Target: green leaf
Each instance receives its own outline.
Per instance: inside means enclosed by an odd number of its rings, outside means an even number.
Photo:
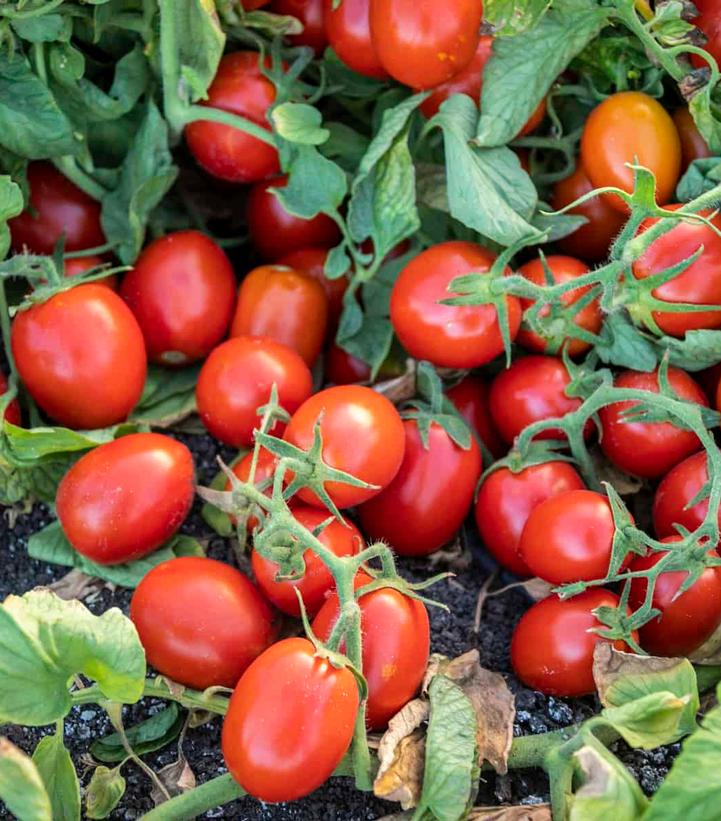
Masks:
[[[323,156],[312,146],[299,145],[294,148],[293,157],[289,166],[289,180],[286,186],[277,190],[278,197],[285,210],[299,217],[310,219],[320,213],[334,214],[344,199],[348,190],[346,176],[340,166]]]
[[[692,161],[688,168],[678,184],[676,191],[676,195],[679,202],[687,202],[711,190],[721,182],[721,157],[710,157]]]
[[[119,803],[125,791],[126,783],[120,772],[120,768],[110,769],[101,765],[95,769],[90,782],[86,790],[86,816],[90,819],[105,819]]]
[[[547,242],[553,242],[563,238],[571,234],[583,225],[587,223],[587,219],[581,216],[570,214],[549,214],[535,213],[530,223],[544,234]],[[544,204],[540,204],[546,211],[549,207]]]
[[[691,372],[703,370],[721,361],[721,331],[715,330],[693,330],[687,331],[683,339],[665,337],[657,342],[660,349],[668,351],[670,364]]]
[[[331,121],[324,124],[329,133],[329,137],[320,148],[321,153],[328,158],[337,161],[346,171],[355,172],[369,146],[369,139],[344,123]]]
[[[322,127],[322,113],[316,108],[306,104],[287,102],[279,105],[272,110],[271,119],[277,133],[283,138],[289,142],[306,145],[322,145],[328,138],[330,133],[327,129]]]
[[[11,814],[21,821],[54,821],[51,804],[41,777],[35,765],[30,758],[5,738],[0,738],[0,797]]]
[[[13,217],[21,213],[24,205],[22,192],[19,186],[7,175],[0,175],[0,260],[5,258],[10,247],[10,231],[6,221]]]
[[[694,726],[693,717],[695,710],[692,706],[691,696],[687,695],[680,697],[670,692],[653,692],[617,707],[606,708],[602,712],[603,717],[616,729],[628,744],[635,748],[652,749],[677,741],[688,733]],[[695,708],[699,707],[697,698]]]
[[[70,754],[64,745],[62,735],[57,732],[53,735],[44,737],[37,745],[32,757],[44,784],[52,806],[53,821],[79,821],[81,811],[80,788],[78,778]]]
[[[483,10],[485,21],[493,26],[495,36],[515,36],[536,25],[551,4],[551,0],[484,0]]]
[[[713,84],[707,83],[689,100],[689,109],[700,133],[712,153],[716,155],[721,154],[721,121],[716,117],[717,106],[714,100],[714,89]]]
[[[52,14],[45,14],[40,16],[14,19],[11,24],[14,31],[21,38],[30,42],[37,43],[61,41],[66,41],[70,38],[72,31],[72,19],[70,15]]]
[[[196,409],[195,392],[200,366],[196,365],[177,369],[166,368],[150,364],[143,393],[139,402],[130,415],[130,421],[155,427],[168,427],[192,414]]]
[[[633,324],[625,312],[618,311],[607,316],[600,334],[601,340],[596,344],[595,349],[602,362],[636,370],[648,372],[654,370],[658,363],[656,348]]]
[[[160,749],[178,737],[184,724],[184,717],[175,703],[170,703],[167,707],[149,718],[136,725],[126,729],[126,737],[131,747],[138,756],[142,756],[146,754]],[[118,763],[128,758],[119,733],[113,733],[92,743],[90,750],[94,758],[105,763]]]
[[[121,435],[136,431],[136,426],[125,423],[108,428],[88,431],[79,431],[58,427],[40,427],[28,429],[15,426],[5,421],[3,428],[10,458],[14,459],[21,463],[28,463],[63,454],[79,452],[113,440]]]

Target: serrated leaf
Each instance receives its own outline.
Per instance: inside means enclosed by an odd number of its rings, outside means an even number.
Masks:
[[[72,759],[64,745],[62,736],[57,732],[53,735],[47,736],[40,740],[33,753],[32,759],[38,770],[51,803],[53,821],[79,821],[81,815],[80,786]]]
[[[126,739],[135,753],[140,756],[160,749],[178,737],[184,724],[184,717],[175,703],[170,703],[167,707],[136,725],[126,728]],[[113,733],[93,742],[90,749],[94,758],[105,763],[118,763],[127,759],[127,753],[118,733]]]
[[[70,15],[54,14],[44,14],[40,16],[14,19],[11,20],[12,28],[19,37],[32,43],[50,43],[69,39],[72,32],[72,19]]]
[[[620,310],[607,316],[600,334],[601,340],[595,345],[595,350],[602,362],[636,370],[648,372],[652,371],[657,367],[658,359],[655,346],[639,332],[625,313]]]
[[[10,812],[20,821],[54,821],[51,804],[40,775],[32,760],[5,738],[0,738],[0,797]]]

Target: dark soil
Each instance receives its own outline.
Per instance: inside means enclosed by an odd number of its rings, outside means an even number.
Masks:
[[[478,648],[483,666],[503,673],[516,696],[516,735],[539,733],[582,721],[598,709],[594,698],[569,700],[543,696],[520,685],[510,671],[509,644],[514,625],[530,601],[523,592],[513,591],[486,600],[479,634],[473,632],[474,613],[479,589],[495,565],[478,543],[468,545],[472,559],[463,570],[453,566],[457,577],[439,584],[431,591],[434,598],[448,606],[449,611],[431,608],[432,651],[452,657],[472,648]],[[248,798],[207,813],[204,817],[280,821],[371,821],[398,810],[398,806],[356,791],[350,779],[335,779],[312,795],[293,804],[264,806]],[[18,517],[13,530],[3,521],[0,537],[4,573],[0,577],[0,598],[50,583],[64,576],[68,569],[28,559],[26,552],[27,537],[50,521],[50,511],[38,505],[29,513]],[[530,770],[499,776],[483,773],[477,804],[536,803],[548,800],[548,782],[543,772]],[[220,722],[216,720],[188,732],[183,748],[199,784],[225,772],[219,746]],[[112,731],[108,719],[100,707],[89,705],[74,708],[66,722],[66,739],[85,783],[90,779],[81,759],[92,741]],[[647,793],[652,793],[662,780],[678,750],[678,745],[649,752],[625,750],[620,755]],[[148,779],[141,771],[129,763],[123,770],[128,785],[123,800],[110,817],[114,819],[136,819],[153,807]],[[215,462],[218,445],[205,436],[180,436],[194,452],[200,482],[209,482],[217,470]],[[213,534],[200,517],[197,503],[183,530],[206,541],[209,556],[229,559],[230,545]],[[113,605],[127,611],[131,591],[105,589],[87,596],[85,603],[98,614]],[[46,730],[12,726],[3,728],[3,734],[29,753]],[[401,561],[400,566],[403,575],[418,580],[447,568],[440,566],[430,569],[427,561]],[[147,701],[126,710],[124,718],[127,727],[159,708],[161,704]],[[155,770],[177,759],[177,746],[173,744],[146,759]],[[502,576],[496,586],[513,579]],[[0,808],[0,817],[8,817]]]

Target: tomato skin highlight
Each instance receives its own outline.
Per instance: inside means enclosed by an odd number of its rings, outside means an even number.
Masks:
[[[476,484],[481,472],[481,453],[473,438],[467,451],[455,444],[439,424],[431,423],[427,450],[424,446],[415,420],[404,420],[405,448],[403,462],[393,481],[379,494],[359,508],[358,513],[362,529],[371,539],[387,541],[395,552],[403,556],[421,556],[433,553],[453,538],[460,528],[471,506]],[[453,494],[447,493],[452,485]]]
[[[706,142],[700,133],[687,106],[681,106],[674,111],[673,116],[674,123],[678,131],[682,150],[682,167],[684,172],[694,160],[706,158],[713,156]]]
[[[308,46],[313,49],[317,57],[321,56],[328,43],[324,22],[323,0],[273,0],[269,10],[276,14],[293,16],[303,24],[303,30],[300,34],[292,35],[286,35],[286,39],[295,46]]]
[[[252,661],[271,644],[275,636],[272,610],[252,583],[238,570],[224,563],[204,557],[182,557],[163,562],[146,574],[133,594],[130,607],[130,616],[137,630],[149,663],[162,674],[186,686],[201,690],[217,685],[233,688]]]
[[[20,426],[22,422],[21,411],[18,400],[15,397],[7,406],[4,413],[3,419],[12,424],[18,426]],[[6,393],[8,388],[8,382],[6,376],[0,371],[0,396]]]
[[[483,443],[490,451],[492,455],[498,458],[504,454],[506,449],[499,436],[492,422],[489,406],[489,385],[479,377],[467,376],[459,383],[445,392],[447,396],[468,425],[470,429],[476,433]]]
[[[60,424],[77,429],[103,428],[125,420],[142,395],[147,369],[145,347],[141,331],[132,313],[119,296],[106,286],[88,283],[57,294],[46,301],[16,314],[11,328],[11,346],[20,377],[33,398],[46,414]]]
[[[175,232],[155,240],[142,251],[134,267],[123,279],[121,295],[133,312],[143,332],[149,360],[163,365],[184,365],[205,358],[226,335],[233,312],[236,284],[232,266],[223,250],[210,238],[195,230]]]
[[[171,437],[154,433],[139,433],[128,435],[101,445],[82,456],[68,471],[59,484],[56,499],[57,513],[62,529],[69,541],[80,554],[99,564],[110,565],[135,560],[155,550],[176,532],[188,514],[194,497],[194,469],[192,455],[186,446]]]
[[[325,25],[325,32],[328,42],[340,60],[349,68],[362,75],[381,80],[387,79],[389,75],[381,64],[371,39],[369,0],[345,0],[334,10],[332,0],[324,0],[323,10]]]
[[[700,451],[677,464],[660,482],[655,494],[652,511],[654,529],[659,539],[676,534],[675,523],[693,532],[699,528],[708,513],[709,505],[708,497],[690,507],[690,502],[696,497],[708,481],[707,455],[705,451]]]
[[[533,574],[521,556],[519,546],[522,532],[532,511],[545,500],[572,490],[582,490],[585,486],[579,474],[568,462],[553,461],[527,467],[515,474],[505,466],[493,471],[480,484],[475,505],[475,520],[482,540],[486,548],[501,565],[522,578],[529,577]]]
[[[224,342],[211,353],[200,371],[196,391],[198,410],[201,420],[210,434],[223,443],[237,447],[253,445],[253,432],[261,423],[256,409],[268,402],[273,384],[277,387],[279,404],[291,414],[309,397],[312,391],[312,376],[307,366],[296,352],[284,345],[263,337],[239,336]],[[277,422],[270,432],[279,436],[283,427]]]
[[[489,271],[496,256],[483,247],[469,242],[451,241],[438,244],[420,253],[403,268],[392,289],[390,307],[391,322],[401,343],[414,358],[429,361],[436,366],[456,368],[471,368],[486,364],[504,351],[496,309],[494,305],[458,306],[440,305],[438,301],[452,297],[446,288],[455,277],[472,272],[483,273]],[[517,336],[521,318],[520,302],[515,296],[508,296],[506,300],[511,341]]]
[[[350,745],[359,703],[358,687],[353,674],[346,668],[336,669],[328,661],[315,657],[312,643],[304,638],[288,638],[271,646],[253,662],[240,679],[231,698],[222,731],[222,748],[225,761],[233,777],[248,793],[265,802],[292,801],[310,793],[329,778]]]

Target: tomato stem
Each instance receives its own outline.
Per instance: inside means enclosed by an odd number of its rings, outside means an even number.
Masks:
[[[73,157],[69,156],[61,156],[53,159],[53,163],[59,171],[79,188],[95,200],[102,201],[107,192],[105,188],[101,185],[92,177],[80,168]]]
[[[158,698],[173,701],[189,709],[205,710],[223,716],[227,711],[228,699],[215,695],[207,695],[200,691],[182,688],[176,692],[172,690],[159,679],[147,679],[144,686],[142,697]],[[71,692],[71,699],[74,705],[90,703],[98,703],[105,700],[102,692],[99,686],[96,684]]]
[[[165,802],[141,817],[142,821],[188,821],[207,811],[223,805],[247,795],[240,785],[234,781],[230,774],[226,773],[215,778]]]

